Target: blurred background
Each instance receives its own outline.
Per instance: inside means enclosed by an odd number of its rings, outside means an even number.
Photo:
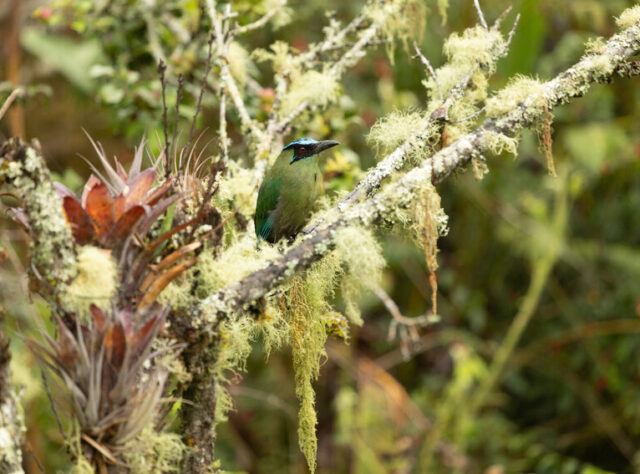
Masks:
[[[622,79],[594,87],[586,96],[553,112],[553,151],[558,177],[550,177],[535,131],[525,132],[517,156],[487,156],[490,172],[479,182],[470,171],[453,176],[438,186],[449,221],[449,234],[440,240],[438,280],[438,322],[412,333],[402,326],[390,332],[392,319],[382,293],[366,292],[361,302],[365,326],[353,329],[349,346],[330,339],[317,388],[318,473],[470,472],[475,473],[628,473],[640,471],[640,89],[638,79]],[[178,72],[185,74],[185,91],[181,115],[185,125],[192,114],[206,55],[206,32],[196,34],[201,19],[197,0],[132,2],[4,0],[0,5],[0,104],[17,83],[28,91],[0,123],[0,140],[14,135],[39,141],[55,178],[77,191],[90,173],[80,154],[93,161],[94,154],[83,129],[126,163],[143,136],[161,136],[161,97],[155,59],[164,56],[174,74],[168,80],[175,87]],[[424,107],[423,66],[398,43],[390,56],[381,45],[344,76],[341,100],[299,127],[294,136],[332,137],[343,144],[325,169],[330,194],[349,189],[378,158],[366,139],[370,126],[390,111]],[[297,408],[289,350],[266,356],[257,343],[244,374],[238,374],[232,390],[237,408],[219,429],[216,450],[224,470],[257,473],[306,473],[306,464],[297,444]],[[488,23],[513,5],[502,29],[508,30],[517,11],[522,15],[509,55],[501,60],[490,87],[497,90],[518,73],[549,80],[581,58],[587,41],[616,33],[614,18],[635,2],[628,0],[481,0]],[[35,331],[37,315],[48,317],[44,304],[27,296],[25,236],[5,216],[11,200],[2,198],[0,236],[8,256],[0,266],[0,301],[12,339],[14,384],[21,389],[28,431],[28,472],[40,472],[35,459],[50,473],[70,468],[36,363],[19,338]],[[330,15],[345,23],[358,14],[364,2],[292,0],[274,24],[249,35],[232,52],[234,77],[253,92],[251,111],[267,116],[272,98],[270,70],[250,53],[282,39],[300,50],[320,38]],[[405,317],[419,317],[431,310],[428,275],[422,251],[402,232],[379,232],[387,263],[382,287]],[[419,46],[435,67],[443,63],[441,46],[448,35],[474,25],[477,19],[472,0],[450,0],[443,19],[443,1],[426,0],[427,21]],[[210,154],[216,152],[217,109],[209,93],[201,124]],[[230,117],[231,155],[246,160],[237,119]],[[248,18],[265,11],[265,2],[240,0],[233,7]]]

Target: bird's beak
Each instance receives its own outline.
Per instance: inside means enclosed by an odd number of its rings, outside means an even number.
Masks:
[[[326,141],[321,141],[316,144],[316,153],[319,153],[334,146],[339,145],[339,142],[338,142],[334,140],[324,140]]]

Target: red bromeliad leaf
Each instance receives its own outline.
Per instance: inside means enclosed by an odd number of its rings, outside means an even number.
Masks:
[[[116,317],[119,324],[121,324],[124,329],[126,338],[130,338],[133,333],[134,319],[134,314],[130,307],[122,309],[116,313]]]
[[[126,194],[127,202],[126,200],[127,205],[126,209],[128,210],[131,206],[143,203],[145,197],[151,188],[157,172],[153,168],[149,168],[140,173],[137,177],[135,177],[129,186],[129,190]]]
[[[108,329],[105,338],[105,345],[107,352],[107,358],[114,369],[119,369],[123,363],[126,351],[126,341],[125,332],[121,324],[116,324]]]
[[[96,177],[96,176],[92,174],[84,185],[81,200],[82,207],[86,209],[86,205],[87,197],[89,193],[95,185],[96,185],[102,182]]]
[[[145,349],[151,340],[160,329],[164,321],[164,318],[155,316],[145,323],[139,330],[134,333],[129,342],[130,353],[134,358],[140,355]]]
[[[63,198],[63,207],[66,220],[69,225],[70,225],[74,239],[77,244],[83,245],[89,242],[94,237],[94,229],[92,223],[77,199],[73,196],[67,196]]]
[[[108,233],[113,224],[113,199],[110,192],[105,184],[98,182],[83,196],[83,201],[84,207],[93,224],[96,235],[100,239]]]
[[[166,180],[163,184],[154,189],[146,198],[145,204],[152,206],[154,205],[161,199],[170,191],[173,184],[171,178]]]
[[[151,187],[155,178],[156,173],[154,169],[150,168],[141,173],[136,177],[132,181],[116,199],[114,205],[114,216],[116,221],[118,221],[122,215],[134,206],[139,205],[144,203],[144,199]]]
[[[145,215],[146,211],[143,206],[137,205],[137,206],[130,208],[116,223],[107,235],[104,240],[108,247],[116,246],[120,243],[123,243],[126,238],[131,232],[135,225],[137,224],[141,217]]]
[[[94,304],[91,304],[90,309],[91,313],[93,317],[93,321],[99,331],[102,332],[105,326],[107,318],[103,311]]]

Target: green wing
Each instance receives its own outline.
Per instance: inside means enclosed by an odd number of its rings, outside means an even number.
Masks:
[[[267,177],[260,187],[256,207],[256,211],[254,219],[255,225],[255,231],[257,236],[265,240],[269,240],[269,237],[273,230],[273,221],[270,214],[275,210],[280,196],[281,182],[281,178],[269,178]]]

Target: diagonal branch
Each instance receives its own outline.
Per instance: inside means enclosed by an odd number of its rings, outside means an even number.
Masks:
[[[204,317],[203,323],[209,328],[228,313],[244,309],[276,287],[284,283],[291,275],[303,270],[329,253],[335,244],[336,232],[346,226],[354,224],[368,226],[390,219],[397,209],[409,206],[416,192],[429,180],[437,181],[468,163],[472,158],[489,150],[496,136],[513,137],[526,127],[534,125],[544,112],[585,94],[593,84],[609,81],[626,64],[628,59],[640,52],[640,21],[612,37],[598,53],[585,56],[576,64],[552,80],[542,85],[539,92],[528,97],[508,111],[494,118],[487,119],[480,127],[434,155],[393,183],[386,186],[382,192],[348,208],[323,229],[314,231],[302,242],[262,269],[252,273],[235,283],[202,300],[200,308]],[[406,158],[406,150],[403,145],[395,151],[401,159]],[[541,95],[545,106],[540,107]]]

